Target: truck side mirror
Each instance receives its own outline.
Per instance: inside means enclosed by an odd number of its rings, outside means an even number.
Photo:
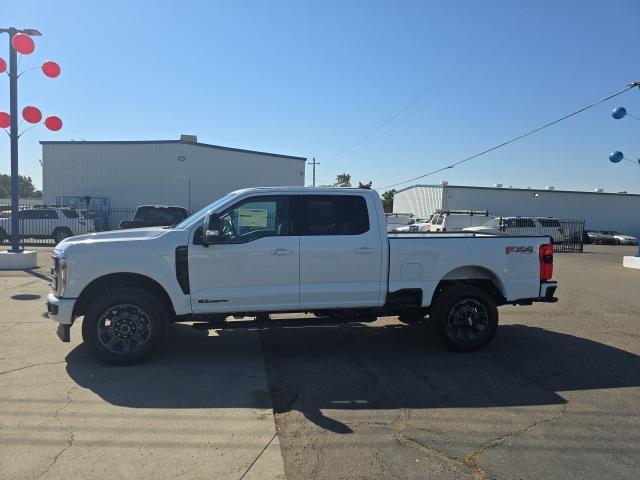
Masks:
[[[223,237],[220,226],[220,219],[219,215],[215,213],[212,213],[205,217],[203,224],[203,230],[202,241],[203,245],[218,244],[223,242]]]

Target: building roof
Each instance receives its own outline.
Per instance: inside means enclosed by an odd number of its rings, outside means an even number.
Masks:
[[[432,188],[436,187],[441,188],[445,187],[450,188],[470,189],[481,190],[510,191],[538,192],[551,193],[563,193],[582,194],[605,195],[632,196],[640,197],[640,194],[631,193],[609,192],[584,191],[576,190],[562,190],[558,189],[534,188],[495,187],[477,186],[462,185],[441,184],[417,184],[398,190],[396,193],[402,192],[417,187],[428,187]]]
[[[137,144],[175,144],[190,145],[227,151],[246,153],[299,160],[306,162],[307,158],[303,157],[279,154],[244,149],[220,146],[216,145],[197,142],[193,142],[180,140],[149,140],[127,141],[87,141],[83,140],[77,141],[72,140],[70,141],[40,141],[40,144],[45,145],[76,144],[114,144],[118,145]]]

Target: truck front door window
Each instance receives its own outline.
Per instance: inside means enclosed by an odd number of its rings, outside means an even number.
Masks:
[[[254,198],[238,203],[220,215],[221,228],[224,238],[224,243],[244,243],[264,237],[275,236],[285,236],[289,234],[289,215],[288,200],[284,197],[266,197],[261,198]]]

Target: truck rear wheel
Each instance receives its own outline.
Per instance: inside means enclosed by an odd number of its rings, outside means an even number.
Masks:
[[[478,350],[492,339],[497,329],[498,321],[498,313],[495,300],[488,294],[475,286],[461,285],[448,288],[441,292],[436,298],[431,311],[431,317],[435,320],[440,338],[448,348],[457,351],[466,352]]]
[[[144,289],[120,287],[109,290],[99,297],[87,308],[82,325],[83,340],[91,352],[101,360],[114,365],[128,365],[137,363],[150,355],[165,341],[169,317],[160,300]]]

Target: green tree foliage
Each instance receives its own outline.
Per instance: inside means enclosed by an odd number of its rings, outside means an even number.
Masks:
[[[42,198],[42,192],[36,189],[31,177],[19,175],[19,196],[22,198]],[[10,176],[5,174],[0,174],[0,198],[8,198],[11,194],[11,183]]]
[[[351,187],[351,175],[347,173],[341,173],[336,176],[336,183],[333,185],[336,187]]]
[[[393,205],[394,195],[396,192],[395,188],[391,190],[388,190],[384,192],[381,196],[382,197],[383,207],[384,211],[388,213],[392,212],[393,209]]]

